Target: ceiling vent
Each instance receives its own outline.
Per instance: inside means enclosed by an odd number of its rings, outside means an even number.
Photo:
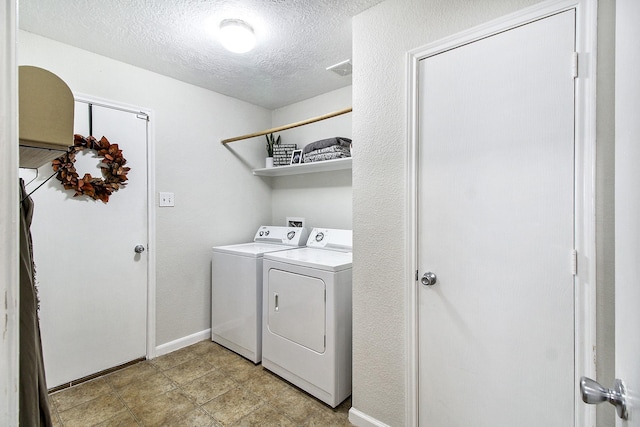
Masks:
[[[352,64],[350,59],[346,60],[326,68],[327,71],[331,71],[341,76],[347,76],[352,74]]]

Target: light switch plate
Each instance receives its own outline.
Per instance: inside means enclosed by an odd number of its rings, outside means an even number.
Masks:
[[[174,207],[175,205],[175,198],[174,193],[170,192],[160,192],[159,195],[159,206],[162,207]]]

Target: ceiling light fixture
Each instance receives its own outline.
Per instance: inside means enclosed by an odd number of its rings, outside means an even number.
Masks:
[[[228,50],[235,53],[244,53],[250,51],[255,46],[256,40],[253,29],[247,22],[237,19],[225,19],[220,24],[219,40],[224,47]]]

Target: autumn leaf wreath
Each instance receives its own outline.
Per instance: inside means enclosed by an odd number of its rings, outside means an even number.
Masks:
[[[74,137],[74,143],[65,154],[52,161],[53,170],[57,173],[56,177],[63,185],[65,189],[75,191],[74,197],[81,195],[85,195],[97,200],[107,203],[111,194],[126,185],[127,177],[130,167],[125,167],[126,161],[117,144],[111,144],[104,135],[99,141],[92,136],[84,137],[76,133]],[[86,149],[94,150],[102,159],[100,165],[102,172],[103,178],[94,178],[87,172],[81,179],[75,168],[75,157],[77,153]]]

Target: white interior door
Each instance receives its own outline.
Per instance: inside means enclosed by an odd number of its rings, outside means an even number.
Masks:
[[[574,84],[572,72],[575,32],[575,12],[570,10],[421,60],[419,72],[419,144],[418,249],[420,275],[429,271],[437,275],[435,286],[419,285],[419,423],[424,426],[469,427],[574,426],[574,280],[571,263],[574,240]]]
[[[147,245],[147,121],[128,111],[93,105],[93,135],[98,139],[104,135],[112,144],[118,144],[130,168],[128,185],[112,194],[107,204],[82,196],[74,198],[72,190],[64,190],[60,182],[54,178],[32,195],[35,205],[32,229],[37,280],[41,305],[40,318],[47,383],[50,388],[144,356],[146,355],[147,274],[147,251],[140,254],[133,251],[136,245]],[[86,150],[76,156],[76,168],[80,176],[89,171],[94,177],[101,176],[98,157],[94,151]],[[76,102],[75,119],[75,133],[89,136],[89,105],[83,102]],[[32,189],[52,172],[50,165],[44,165],[39,172],[40,178],[27,188]]]
[[[615,365],[616,377],[622,380],[627,390],[628,421],[617,418],[617,427],[640,427],[640,335],[638,331],[640,324],[640,288],[637,281],[640,276],[640,201],[638,195],[638,184],[640,180],[640,123],[637,116],[640,109],[640,82],[637,75],[640,64],[640,53],[638,49],[640,41],[640,3],[636,0],[617,0],[616,5],[616,154],[615,230],[616,284],[615,290],[616,324],[616,356]],[[610,388],[612,384],[601,384]]]

